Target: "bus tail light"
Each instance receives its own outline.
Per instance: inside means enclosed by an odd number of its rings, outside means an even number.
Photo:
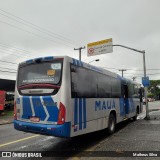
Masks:
[[[17,112],[16,101],[14,103],[14,118],[16,121],[17,117]]]
[[[66,110],[64,105],[60,102],[59,112],[58,116],[58,120],[57,124],[61,124],[65,123],[65,118]]]

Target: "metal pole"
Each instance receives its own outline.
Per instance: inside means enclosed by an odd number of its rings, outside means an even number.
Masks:
[[[146,115],[145,119],[149,120],[150,119],[149,114],[148,100],[147,93],[147,89],[148,91],[147,87],[144,87],[144,95],[146,103]],[[143,53],[143,61],[144,73],[144,77],[146,77],[146,69],[145,56],[145,51],[141,52]]]
[[[74,50],[79,50],[79,59],[81,62],[81,50],[86,48],[84,47],[86,46],[75,49],[74,47]]]
[[[122,70],[118,70],[122,72],[122,78],[123,76],[123,72],[127,70],[125,69],[120,69]]]
[[[79,49],[79,59],[81,62],[81,49]]]

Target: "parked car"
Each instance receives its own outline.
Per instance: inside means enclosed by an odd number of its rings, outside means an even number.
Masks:
[[[148,102],[152,102],[156,100],[153,98],[148,98],[148,100],[147,98]],[[142,99],[143,104],[146,104],[146,101],[144,97]]]

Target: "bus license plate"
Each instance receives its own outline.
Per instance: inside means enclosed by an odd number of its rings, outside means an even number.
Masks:
[[[30,121],[35,122],[39,122],[40,121],[39,117],[30,117]]]

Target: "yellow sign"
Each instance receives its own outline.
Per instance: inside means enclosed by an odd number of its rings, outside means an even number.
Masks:
[[[108,53],[112,53],[113,51],[112,38],[103,40],[95,42],[94,42],[87,44],[87,55],[90,56],[98,55]]]
[[[55,74],[55,70],[47,70],[47,75],[50,76],[56,75]]]
[[[108,39],[100,41],[94,42],[87,44],[87,47],[93,47],[91,46],[101,45],[107,43],[112,42],[112,38]]]

